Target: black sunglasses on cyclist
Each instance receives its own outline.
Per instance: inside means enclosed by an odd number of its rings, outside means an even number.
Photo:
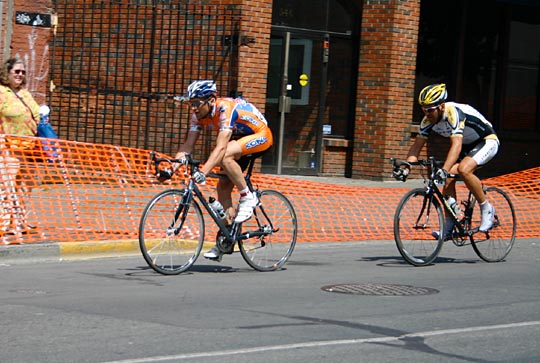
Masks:
[[[193,100],[195,101],[190,101],[190,107],[193,107],[198,108],[202,105],[208,102],[208,100]]]
[[[13,72],[18,75],[22,74],[23,75],[27,74],[26,73],[26,71],[25,70],[17,69],[18,70],[14,70]]]

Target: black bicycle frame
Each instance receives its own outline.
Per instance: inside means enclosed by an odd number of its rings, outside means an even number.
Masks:
[[[430,181],[427,187],[426,186],[427,192],[426,196],[424,199],[422,208],[418,218],[416,222],[416,228],[422,228],[426,226],[418,227],[418,223],[424,213],[427,205],[427,215],[429,219],[430,211],[429,209],[432,204],[434,196],[437,196],[438,200],[442,204],[445,215],[450,217],[454,224],[459,229],[459,235],[464,236],[471,236],[476,232],[473,230],[466,230],[461,222],[464,220],[470,222],[472,218],[472,209],[470,204],[471,196],[472,192],[469,192],[468,198],[464,212],[464,216],[462,221],[458,220],[455,214],[446,203],[444,196],[440,190],[437,186],[433,185],[435,183],[431,177]],[[459,177],[456,175],[452,175],[448,177]]]
[[[181,215],[185,217],[189,211],[189,208],[194,198],[194,193],[218,227],[220,231],[229,243],[234,243],[239,240],[243,240],[255,237],[264,236],[269,233],[265,231],[254,231],[238,235],[239,228],[237,223],[233,223],[232,227],[229,229],[219,217],[215,213],[210,206],[194,180],[190,179],[186,187],[181,201],[175,213],[171,228],[172,228],[180,216]],[[247,172],[245,177],[246,183],[250,191],[255,192],[250,178],[254,165],[254,158],[249,161]],[[271,232],[276,232],[263,207],[260,205],[260,209],[264,216],[270,223]],[[196,162],[194,162],[189,158],[191,167],[191,174],[192,176],[197,169]],[[183,226],[183,224],[174,230],[174,235],[178,234]],[[259,230],[261,226],[258,218],[256,218]],[[224,175],[213,175],[216,177],[227,177]],[[155,160],[155,154],[152,154],[152,160]]]

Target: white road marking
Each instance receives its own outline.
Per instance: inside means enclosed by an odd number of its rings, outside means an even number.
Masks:
[[[257,353],[272,351],[279,351],[296,349],[301,348],[307,348],[331,346],[391,342],[409,338],[422,337],[429,337],[445,335],[459,334],[473,332],[525,327],[540,325],[540,321],[526,322],[464,328],[448,329],[421,332],[404,334],[399,336],[389,337],[381,337],[358,339],[351,339],[309,342],[268,346],[209,352],[190,353],[174,355],[149,357],[114,361],[104,362],[107,363],[147,363],[173,361],[197,358],[206,358]]]

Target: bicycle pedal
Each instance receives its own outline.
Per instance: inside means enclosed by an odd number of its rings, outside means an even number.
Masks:
[[[207,259],[211,261],[217,262],[221,262],[222,258],[222,255],[221,255],[217,257],[209,257],[203,256]]]
[[[234,244],[227,244],[222,242],[217,244],[220,252],[223,254],[232,254],[234,251]]]
[[[443,242],[452,241],[458,239],[460,236],[458,232],[454,231],[451,232],[451,233],[444,236]],[[432,235],[433,239],[434,237],[437,241],[439,238],[439,232],[437,231],[433,231],[431,235]]]
[[[484,237],[483,239],[477,238],[477,240],[484,241],[486,241],[490,239],[490,237],[489,230],[484,232],[483,231],[479,231],[479,234],[483,235]],[[478,234],[477,235],[478,237]]]

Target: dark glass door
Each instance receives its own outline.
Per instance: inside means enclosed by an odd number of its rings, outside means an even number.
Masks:
[[[359,19],[359,9],[355,2],[350,0],[301,0],[297,1],[275,0],[273,6],[267,90],[267,99],[265,113],[274,134],[274,145],[272,152],[263,157],[263,171],[271,173],[315,175],[320,172],[323,159],[323,138],[334,137],[351,139],[354,122],[354,111],[351,107],[354,93],[352,81],[356,77],[352,65],[356,59],[358,40],[354,36],[357,32],[355,19]],[[287,87],[283,87],[284,64],[287,60]],[[283,111],[281,96],[288,97],[286,112]]]
[[[289,99],[290,105],[284,114],[281,113],[279,101],[281,96],[284,68],[284,56],[287,51],[285,37],[284,35],[275,35],[271,37],[266,109],[266,115],[274,135],[274,147],[272,151],[272,155],[263,160],[263,167],[272,172],[277,172],[278,166],[279,149],[281,145],[281,173],[286,174],[315,174],[317,169],[317,144],[319,91],[321,79],[321,49],[320,40],[291,36],[289,44],[286,95]],[[283,129],[279,126],[283,123]],[[282,135],[282,141],[278,140]]]

